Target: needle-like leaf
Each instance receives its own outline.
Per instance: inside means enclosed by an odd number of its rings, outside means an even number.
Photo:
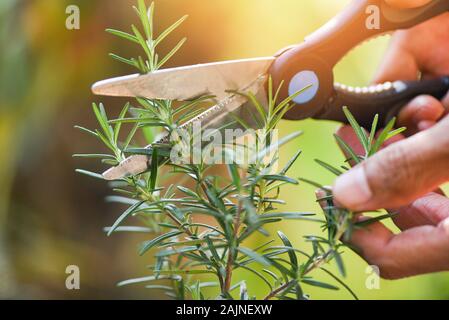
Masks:
[[[119,216],[119,217],[114,223],[110,229],[107,235],[110,236],[122,222],[136,211],[144,202],[145,201],[139,201],[131,206],[124,212]]]
[[[239,140],[223,144],[223,151],[217,152],[232,161],[224,165],[207,163],[202,151],[199,163],[176,163],[170,157],[174,144],[166,139],[185,122],[195,118],[203,111],[201,107],[214,101],[213,96],[204,96],[179,105],[170,100],[138,98],[136,105],[126,104],[116,119],[109,120],[103,104],[93,104],[93,110],[100,129],[77,128],[96,138],[112,151],[110,155],[100,152],[74,156],[85,158],[99,159],[102,163],[125,168],[137,159],[147,171],[133,176],[114,180],[110,186],[117,195],[107,198],[108,202],[128,206],[111,227],[104,228],[109,236],[114,232],[137,232],[148,237],[139,250],[141,255],[152,250],[152,263],[148,268],[150,276],[123,281],[118,285],[139,284],[150,289],[163,290],[168,297],[179,299],[210,299],[218,296],[222,299],[253,299],[255,295],[269,299],[309,299],[301,284],[306,284],[327,289],[337,288],[312,277],[312,272],[334,261],[342,274],[346,272],[340,252],[341,244],[339,239],[348,235],[353,228],[362,227],[352,223],[352,213],[334,205],[332,191],[306,179],[299,179],[325,191],[327,195],[318,200],[326,203],[324,217],[314,217],[313,212],[281,212],[277,207],[286,203],[281,197],[283,188],[298,185],[298,180],[287,175],[302,153],[298,150],[280,171],[276,164],[282,157],[281,148],[302,133],[298,131],[276,140],[273,130],[294,106],[293,99],[311,86],[307,86],[278,103],[282,87],[273,88],[273,80],[269,77],[267,87],[268,106],[253,92],[230,92],[231,96],[238,94],[246,97],[254,106],[255,112],[253,119],[246,121],[236,112],[229,115],[235,120],[213,130],[214,135],[237,125],[250,130],[253,123],[259,128],[254,141],[247,145]],[[185,42],[184,37],[165,57],[156,52],[160,45],[187,17],[181,18],[155,38],[154,21],[154,2],[147,8],[144,0],[139,0],[135,9],[142,26],[132,26],[132,34],[108,28],[108,32],[133,44],[138,44],[145,53],[128,59],[116,54],[109,54],[112,58],[136,68],[142,73],[153,72],[165,65]],[[324,233],[306,237],[305,244],[311,243],[311,254],[295,247],[282,231],[277,232],[283,245],[275,245],[271,230],[285,219],[322,223]],[[392,130],[393,124],[374,142],[378,118],[374,120],[369,138],[349,111],[344,109],[348,119],[368,153],[359,157],[343,140],[335,138],[354,162],[358,163],[380,147],[384,141],[399,133],[404,129]],[[235,281],[235,271],[252,275],[266,285],[264,294],[244,281]],[[230,146],[250,150],[249,158],[242,162],[236,160],[237,151]],[[342,174],[340,167],[317,160],[319,164],[336,175]],[[122,226],[127,217],[134,217],[142,223],[138,226]],[[269,238],[252,247],[247,247],[252,243],[249,239],[261,235]],[[185,159],[193,159],[194,139],[187,140],[186,147],[191,147]],[[102,175],[84,170],[77,171],[104,180]],[[341,280],[329,274],[340,284],[352,292]],[[213,278],[213,283],[203,281]],[[151,283],[161,280],[165,283]]]

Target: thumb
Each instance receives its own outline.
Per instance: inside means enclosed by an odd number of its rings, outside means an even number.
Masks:
[[[430,192],[449,180],[449,116],[435,126],[412,137],[393,144],[341,176],[336,181],[333,189],[336,200],[346,208],[356,211],[364,211],[399,207],[409,204],[421,196]]]
[[[414,8],[418,7],[423,6],[431,2],[433,0],[385,0],[386,3],[392,6],[400,8]]]

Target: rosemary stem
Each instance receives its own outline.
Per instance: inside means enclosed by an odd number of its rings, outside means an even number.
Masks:
[[[297,280],[290,280],[272,291],[266,296],[265,296],[263,300],[269,300],[274,297],[279,293],[286,289],[289,286]]]
[[[241,220],[242,202],[239,198],[238,205],[236,216],[234,223],[234,239],[231,241],[228,253],[228,257],[226,265],[226,273],[224,287],[224,291],[225,293],[229,292],[232,280],[232,275],[234,262],[235,248],[239,245],[235,243],[237,242],[238,232],[240,228]]]

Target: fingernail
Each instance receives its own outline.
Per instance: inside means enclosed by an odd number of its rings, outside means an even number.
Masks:
[[[445,219],[442,223],[442,227],[445,231],[449,232],[449,219]]]
[[[336,181],[333,189],[335,198],[344,206],[350,209],[357,210],[368,202],[372,197],[372,192],[369,186],[366,175],[363,169],[359,166],[354,168],[338,178]]]
[[[427,97],[423,96],[420,96],[414,100],[415,105],[416,103],[417,110],[413,116],[412,119],[413,123],[417,125],[422,121],[422,119],[426,112],[426,107],[428,106],[428,102]]]
[[[419,130],[419,131],[423,131],[429,129],[435,125],[436,123],[433,121],[423,121],[419,122],[417,126]]]
[[[317,189],[316,188],[315,193],[317,200],[319,200],[327,195],[326,194],[324,191],[325,190],[320,189]]]
[[[318,204],[319,204],[321,208],[323,208],[327,206],[326,201],[320,200],[323,198],[327,195],[325,191],[321,189],[317,189],[315,192],[316,198],[318,200]]]

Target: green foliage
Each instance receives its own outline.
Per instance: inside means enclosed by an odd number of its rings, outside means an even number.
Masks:
[[[177,299],[254,299],[254,292],[243,282],[233,283],[233,275],[239,268],[255,275],[266,285],[265,299],[309,299],[303,288],[303,284],[337,291],[336,285],[320,282],[312,278],[312,272],[321,268],[334,281],[356,297],[343,281],[323,267],[334,260],[343,277],[346,273],[340,250],[343,245],[338,240],[352,229],[352,212],[334,207],[331,191],[304,179],[326,191],[327,196],[321,200],[328,204],[324,211],[325,221],[316,218],[311,212],[283,212],[280,208],[284,203],[280,197],[281,190],[286,186],[299,184],[299,180],[286,175],[302,153],[297,152],[283,169],[274,170],[278,157],[277,149],[302,134],[297,132],[281,139],[275,144],[270,142],[271,134],[285,113],[293,106],[292,101],[296,94],[276,104],[279,88],[274,93],[270,78],[268,104],[266,109],[251,92],[245,95],[255,106],[264,121],[253,160],[249,165],[227,164],[227,175],[213,175],[215,165],[204,164],[173,164],[167,161],[158,162],[170,146],[153,143],[151,149],[137,147],[136,136],[149,128],[168,134],[199,113],[201,103],[211,97],[203,97],[175,108],[172,101],[136,98],[137,107],[126,104],[117,119],[110,120],[102,104],[92,105],[100,130],[78,128],[101,141],[111,154],[88,154],[76,156],[98,159],[108,165],[116,165],[125,159],[127,154],[145,154],[153,159],[149,172],[116,181],[111,185],[117,194],[107,200],[128,206],[111,227],[105,229],[108,235],[118,232],[135,232],[153,235],[140,246],[140,255],[150,254],[154,259],[150,276],[123,281],[118,285],[142,284],[151,289],[162,290],[167,296]],[[184,21],[185,16],[155,37],[153,25],[154,3],[147,9],[143,0],[139,0],[135,10],[141,22],[143,33],[133,24],[131,33],[109,29],[109,33],[142,47],[146,57],[125,58],[112,54],[113,58],[136,68],[142,73],[155,71],[176,53],[185,41],[181,40],[168,55],[160,59],[156,51],[159,44]],[[271,237],[263,227],[286,220],[320,221],[328,237],[308,236],[305,240],[312,245],[312,255],[295,248],[287,236],[279,231],[276,246],[274,238],[255,248],[245,247],[245,240],[258,233]],[[347,115],[366,151],[365,157],[375,153],[383,142],[397,132],[390,132],[395,122],[390,124],[375,142],[373,133],[368,137],[345,108]],[[320,161],[320,165],[338,176],[345,171]],[[342,141],[338,141],[357,163],[362,160]],[[83,170],[77,171],[102,180],[101,175]],[[140,221],[140,226],[123,225],[131,220]],[[122,128],[131,126],[125,136]],[[217,293],[210,297],[214,287]]]
[[[312,265],[331,259],[334,259],[339,271],[342,276],[346,275],[345,268],[341,256],[340,249],[345,245],[338,240],[343,239],[347,240],[351,238],[351,233],[354,229],[368,225],[373,222],[383,220],[391,217],[391,214],[383,215],[357,223],[353,223],[353,216],[355,213],[343,208],[340,208],[334,205],[332,190],[324,187],[312,181],[305,179],[299,179],[322,190],[324,196],[318,199],[322,206],[326,222],[323,225],[323,230],[327,230],[327,238],[311,236],[305,237],[312,243],[315,257],[312,260]],[[393,129],[396,119],[392,119],[375,139],[378,121],[378,114],[374,118],[371,130],[369,134],[359,125],[347,107],[343,107],[344,112],[361,145],[363,146],[364,154],[359,155],[344,141],[339,136],[335,135],[336,140],[339,145],[349,157],[345,162],[352,162],[358,164],[376,153],[386,141],[403,132],[406,128]],[[321,166],[336,176],[341,175],[349,169],[345,166],[337,168],[320,160],[314,160]]]

